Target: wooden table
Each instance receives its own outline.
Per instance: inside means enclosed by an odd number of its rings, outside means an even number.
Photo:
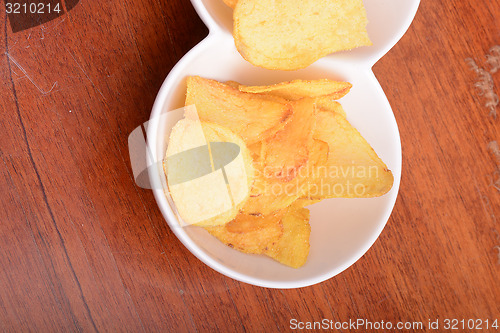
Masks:
[[[493,185],[500,176],[500,157],[489,148],[489,142],[500,141],[499,117],[490,116],[485,99],[473,85],[479,80],[464,59],[473,58],[479,66],[488,69],[485,56],[493,45],[500,44],[500,3],[493,1],[422,1],[415,20],[404,38],[373,68],[393,108],[402,137],[403,169],[401,188],[394,211],[380,238],[362,259],[341,274],[319,285],[295,290],[271,290],[240,283],[215,272],[190,254],[171,232],[158,209],[151,192],[135,186],[128,154],[127,139],[132,130],[147,120],[158,88],[174,64],[208,33],[188,0],[131,1],[82,1],[68,14],[35,28],[13,33],[4,12],[0,13],[0,111],[0,159],[0,329],[32,331],[264,331],[289,330],[293,318],[301,322],[328,320],[343,322],[364,319],[373,322],[422,321],[428,328],[428,320],[463,319],[500,320],[499,256],[500,236],[500,190]],[[500,71],[493,74],[496,94],[500,94]],[[342,332],[356,331],[345,327]]]

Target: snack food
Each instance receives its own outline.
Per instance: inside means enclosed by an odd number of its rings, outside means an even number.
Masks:
[[[170,194],[176,205],[177,210],[184,223],[205,226],[223,225],[235,218],[250,194],[250,188],[253,184],[254,174],[251,155],[242,139],[227,128],[212,123],[204,122],[186,117],[178,122],[172,129],[164,161],[164,169],[167,176],[167,181]],[[220,143],[232,143],[221,147]]]
[[[292,107],[293,113],[288,122],[284,127],[273,136],[262,141],[261,155],[262,161],[266,178],[272,177],[284,182],[291,181],[297,176],[299,169],[307,163],[313,143],[313,133],[315,122],[315,100],[312,98],[305,98],[293,102]]]
[[[357,47],[371,45],[366,29],[367,19],[362,0],[338,0],[332,1],[310,0],[284,0],[278,1],[256,0],[240,0],[236,2],[226,2],[229,6],[234,7],[233,15],[234,25],[233,35],[236,47],[242,56],[252,64],[269,69],[290,70],[305,68],[320,58],[336,51],[349,50]]]
[[[212,163],[209,176],[221,169],[225,170],[225,184],[207,181],[196,186],[212,186],[210,195],[201,195],[201,190],[193,194],[197,202],[212,202],[218,198],[226,185],[233,200],[233,205],[218,206],[219,216],[211,216],[196,224],[203,227],[223,243],[241,252],[266,255],[290,267],[298,268],[306,262],[310,244],[309,211],[306,207],[328,198],[342,197],[347,198],[380,196],[391,189],[393,181],[392,173],[356,129],[349,124],[342,106],[336,99],[345,95],[351,87],[349,83],[326,80],[296,80],[269,86],[245,86],[233,81],[223,83],[198,77],[189,77],[187,83],[186,108],[195,105],[199,118],[198,123],[188,116],[173,127],[167,152],[167,156],[205,145],[212,148],[209,153],[213,161],[216,151],[214,143],[234,144],[240,147],[241,164],[234,170],[226,166],[234,152],[226,154],[221,163]],[[188,197],[188,191],[176,189],[177,184],[169,182],[169,190],[181,216],[186,215],[192,220],[199,220],[212,209],[188,209],[194,199]],[[179,165],[170,163],[166,169],[167,179],[183,178],[189,171]],[[199,159],[199,164],[207,163]],[[195,131],[196,126],[202,130]]]
[[[206,230],[225,244],[242,252],[246,253],[263,254],[268,248],[272,244],[283,235],[283,230],[282,219],[286,210],[281,210],[265,216],[259,215],[251,215],[242,213],[237,215],[235,219],[225,225],[213,227],[207,227]]]
[[[309,238],[311,230],[309,222],[310,215],[308,209],[298,206],[292,205],[288,210],[282,220],[283,230],[282,236],[274,243],[266,249],[265,254],[278,261],[293,268],[298,268],[304,265],[307,259],[310,247]]]
[[[238,1],[239,0],[223,0],[226,5],[234,9],[234,8],[236,5]]]
[[[291,106],[285,99],[274,96],[256,96],[253,94],[245,94],[234,88],[214,80],[205,79],[197,76],[192,76],[187,79],[187,84],[186,105],[196,105],[198,114],[200,120],[215,123],[228,128],[235,132],[242,137],[247,144],[251,144],[262,140],[274,134],[285,125],[291,114]]]
[[[336,100],[341,98],[348,93],[352,86],[350,83],[341,81],[335,81],[327,79],[321,79],[317,80],[296,80],[265,86],[249,86],[239,85],[237,86],[240,91],[254,93],[263,93],[281,97],[291,101],[295,101],[307,97],[327,97]],[[236,83],[231,81],[231,85],[234,87]]]
[[[376,197],[384,194],[391,189],[394,179],[392,173],[367,142],[354,127],[350,124],[342,113],[329,111],[318,111],[316,115],[316,126],[313,135],[315,139],[326,142],[329,147],[329,154],[326,163],[321,167],[317,169],[315,177],[310,177],[310,181],[302,196],[311,199],[322,199],[339,197],[348,198]]]

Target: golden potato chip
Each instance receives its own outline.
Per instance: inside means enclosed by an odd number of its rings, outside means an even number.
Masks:
[[[367,19],[362,0],[339,0],[335,1],[295,0],[269,1],[265,0],[239,0],[236,5],[233,13],[234,23],[234,29],[233,34],[236,46],[241,55],[252,64],[269,69],[294,70],[306,67],[327,54],[338,51],[347,50],[361,46],[371,45],[366,29]]]
[[[262,254],[267,249],[279,240],[283,233],[282,218],[285,211],[265,216],[256,216],[239,213],[234,220],[225,225],[205,228],[208,232],[217,238],[223,243],[240,251],[246,253]]]
[[[227,81],[223,83],[231,87],[239,90],[239,88],[240,84],[238,82],[234,81]]]
[[[313,139],[313,145],[311,153],[310,158],[312,165],[312,166],[317,168],[322,167],[327,164],[329,153],[329,147],[327,143],[321,140],[317,139]],[[310,177],[313,176],[311,173]]]
[[[298,177],[308,178],[313,177],[312,172],[315,167],[321,167],[327,163],[329,151],[329,147],[327,143],[317,139],[313,139],[308,161],[305,167],[301,168]],[[260,172],[257,169],[255,172],[256,173]]]
[[[325,97],[317,97],[315,101],[316,109],[319,110],[335,112],[344,116],[345,118],[346,114],[341,104],[328,96],[323,96]]]
[[[327,143],[318,139],[314,139],[309,161],[305,170],[301,170],[301,177],[303,180],[301,184],[299,198],[293,203],[295,204],[302,199],[311,201],[316,200],[320,201],[325,198],[318,198],[312,199],[308,197],[308,192],[311,187],[315,186],[316,182],[319,180],[321,173],[320,171],[327,167],[326,166],[328,161],[329,147]],[[307,175],[304,177],[303,175]]]
[[[273,177],[283,182],[288,182],[295,178],[299,169],[306,164],[313,141],[312,135],[315,121],[314,112],[314,99],[306,98],[294,102],[292,105],[292,115],[289,121],[282,130],[278,131],[274,136],[263,141],[262,146],[262,155],[264,167],[264,172],[266,177]]]
[[[323,199],[314,199],[300,198],[293,202],[292,206],[299,208],[303,208],[320,202]]]
[[[239,0],[223,0],[224,3],[231,8],[234,9],[238,1]]]
[[[245,233],[259,230],[267,227],[271,225],[279,224],[284,215],[287,210],[280,210],[266,216],[262,215],[251,215],[240,213],[236,216],[236,218],[225,225],[228,232],[235,233]]]
[[[249,86],[239,85],[238,88],[240,91],[252,93],[263,93],[270,94],[284,98],[293,101],[307,97],[312,98],[312,97],[329,96],[332,100],[340,99],[348,93],[352,86],[350,83],[346,82],[329,80],[330,79],[320,79],[316,80],[295,80],[267,86]]]
[[[287,265],[294,268],[298,268],[304,265],[307,259],[310,247],[309,240],[311,229],[309,222],[309,210],[305,208],[295,207],[290,207],[282,220],[283,230],[283,234],[276,243],[268,247],[268,249],[263,253],[283,264]]]
[[[273,135],[285,125],[291,114],[291,105],[285,100],[276,96],[259,95],[244,93],[234,88],[216,81],[197,77],[188,77],[187,84],[186,106],[195,104],[200,121],[208,121],[229,128],[234,132],[242,137],[247,144],[252,144]]]
[[[262,142],[256,142],[248,147],[253,161],[253,166],[254,170],[262,170],[262,161],[261,156],[262,146]],[[254,175],[254,180],[251,188],[250,197],[255,197],[261,195],[261,189],[265,186],[262,182],[264,181],[262,177],[255,177]]]
[[[244,86],[234,81],[223,83],[198,77],[189,77],[186,105],[196,105],[196,113],[186,108],[185,117],[172,130],[164,164],[169,190],[181,218],[189,223],[201,226],[225,244],[245,253],[264,254],[283,264],[296,268],[303,266],[308,256],[310,231],[308,206],[327,198],[351,198],[380,196],[390,190],[393,184],[393,175],[367,142],[347,120],[342,105],[335,100],[344,96],[351,88],[350,83],[327,80],[296,80],[268,86]],[[288,8],[292,16],[304,9],[306,18],[296,19],[300,23],[308,22],[308,11],[312,8],[319,10],[329,6],[326,2],[314,5],[309,1],[288,0],[268,3],[270,8],[281,7]],[[263,0],[239,0],[236,5],[235,16],[240,6],[253,6],[255,12],[250,15],[276,16],[262,13]],[[360,16],[358,0],[346,5],[347,0],[341,0],[336,4],[338,10],[344,13],[348,7],[353,10],[345,15]],[[292,45],[309,33],[311,28],[304,28],[292,37]],[[333,14],[318,13],[318,19],[326,16],[331,19]],[[261,26],[270,27],[277,22],[261,22]],[[335,28],[345,29],[341,21]],[[284,56],[286,64],[294,63]]]
[[[254,175],[253,164],[250,153],[242,139],[228,129],[215,124],[188,119],[182,119],[172,128],[164,162],[164,169],[167,176],[168,189],[175,204],[178,213],[185,223],[204,226],[225,224],[234,218],[249,197]]]
[[[326,142],[329,147],[328,160],[325,166],[314,170],[315,174],[311,179],[303,196],[312,199],[321,199],[338,197],[349,198],[360,198],[381,196],[391,189],[393,182],[393,177],[392,173],[378,156],[369,144],[360,134],[346,119],[342,114],[328,111],[321,111],[316,114],[316,127],[313,135],[315,139]]]
[[[228,129],[218,125],[205,122],[202,124],[206,140],[210,143],[210,153],[214,171],[221,169],[228,186],[232,198],[234,209],[240,210],[250,194],[250,189],[253,183],[254,175],[253,161],[250,153],[242,139]],[[226,143],[235,143],[239,149],[238,150],[240,154],[235,157],[236,151],[228,147]]]
[[[273,177],[266,176],[263,167],[263,163],[259,162],[254,163],[254,182],[251,190],[251,194],[242,209],[242,211],[248,214],[260,214],[267,215],[275,211],[283,209],[289,206],[300,197],[305,195],[310,184],[314,183],[313,177],[319,173],[314,170],[323,168],[328,158],[328,144],[320,140],[314,139],[309,158],[306,165],[298,169],[298,175],[292,180],[287,182],[283,182]]]
[[[251,144],[251,145],[248,146],[248,148],[254,161],[260,159],[262,147],[262,141]]]
[[[299,190],[304,186],[307,177],[297,177],[291,181],[287,182],[283,182],[273,177],[266,177],[262,169],[256,168],[254,183],[251,189],[251,194],[242,208],[242,212],[249,214],[258,214],[267,215],[287,207],[300,197],[303,192]]]

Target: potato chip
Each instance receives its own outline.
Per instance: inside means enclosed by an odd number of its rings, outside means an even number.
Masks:
[[[286,211],[287,210],[281,210],[265,216],[263,215],[251,215],[240,213],[236,216],[236,218],[225,225],[228,232],[235,233],[245,233],[259,230],[265,228],[269,227],[271,225],[275,225],[280,223]]]
[[[381,196],[390,190],[394,181],[392,173],[378,156],[369,144],[341,113],[327,111],[321,111],[316,114],[316,127],[313,135],[315,139],[326,142],[329,147],[328,161],[324,167],[314,170],[316,174],[310,180],[309,185],[303,196],[312,199],[321,199],[338,197],[349,198],[361,198]]]
[[[268,249],[263,253],[283,264],[287,265],[294,268],[298,268],[304,265],[307,259],[310,247],[309,240],[311,229],[309,222],[310,215],[308,210],[309,209],[291,206],[282,220],[283,234],[276,243],[268,247]]]
[[[300,208],[304,208],[304,207],[312,205],[320,202],[323,199],[314,199],[300,198],[293,202],[292,206]]]
[[[324,96],[322,97],[317,97],[315,101],[316,109],[326,111],[335,112],[344,116],[345,118],[346,114],[343,108],[340,103],[328,96]]]
[[[314,139],[309,158],[306,164],[298,170],[298,174],[293,180],[286,182],[281,181],[275,177],[267,176],[263,170],[263,164],[258,162],[254,163],[254,182],[251,190],[251,194],[242,209],[242,211],[248,214],[258,214],[267,215],[278,210],[281,210],[289,206],[306,193],[309,185],[314,182],[314,176],[319,174],[315,170],[323,168],[328,158],[328,144],[320,140]]]
[[[233,34],[236,46],[241,55],[252,64],[269,69],[292,70],[304,68],[326,55],[333,52],[355,48],[360,46],[371,45],[366,29],[367,19],[362,0],[339,0],[335,1],[295,0],[270,1],[264,0],[239,0],[236,5],[233,12],[234,24]]]
[[[231,87],[239,90],[239,88],[240,84],[238,82],[234,81],[227,81],[223,83]]]
[[[259,160],[262,153],[261,151],[262,149],[262,142],[260,141],[261,142],[257,142],[248,146],[248,148],[254,161]]]
[[[302,170],[302,174],[307,174],[303,179],[300,189],[300,194],[298,198],[294,203],[295,204],[302,199],[312,201],[320,201],[325,198],[319,197],[313,199],[308,197],[309,189],[315,186],[318,181],[320,181],[321,173],[320,171],[327,167],[326,166],[328,161],[329,151],[329,147],[327,143],[318,139],[314,139],[309,161],[306,170]]]
[[[182,119],[172,129],[164,163],[169,191],[180,216],[185,223],[205,226],[225,224],[235,217],[246,201],[249,196],[254,177],[253,164],[250,153],[242,139],[228,129],[215,124],[187,119]]]
[[[211,80],[198,77],[188,77],[187,84],[186,106],[195,104],[200,120],[212,122],[231,129],[232,131],[241,136],[248,145],[257,142],[275,134],[279,130],[283,128],[291,114],[291,105],[285,100],[276,96],[259,95],[244,93],[227,85]]]
[[[307,177],[297,177],[291,181],[287,182],[283,182],[273,177],[266,177],[263,170],[256,167],[255,177],[250,196],[247,200],[242,208],[242,212],[249,214],[256,214],[267,215],[287,207],[300,197],[303,192],[299,190],[304,186]]]
[[[273,136],[263,141],[262,148],[262,155],[264,166],[264,172],[267,177],[274,177],[281,181],[288,182],[295,178],[299,169],[306,164],[313,141],[312,135],[315,121],[314,112],[315,107],[314,103],[314,99],[307,98],[296,101],[292,104],[292,115],[289,122],[279,131]]]
[[[223,0],[224,3],[231,8],[234,9],[238,1],[239,0]]]
[[[329,153],[329,147],[328,143],[318,139],[313,139],[313,146],[311,151],[310,160],[313,166],[314,167],[318,168],[322,167],[327,164]],[[309,176],[310,178],[314,175],[310,174]]]
[[[256,216],[239,213],[234,220],[225,225],[205,228],[208,232],[225,244],[242,252],[247,253],[261,254],[278,241],[283,234],[282,218],[285,211],[265,216]]]
[[[390,190],[394,181],[392,173],[357,130],[347,121],[345,112],[338,100],[351,89],[351,83],[328,80],[296,80],[268,86],[244,86],[234,81],[223,83],[198,77],[189,77],[186,105],[196,105],[196,112],[186,108],[185,117],[172,128],[165,166],[169,189],[180,216],[189,223],[201,226],[225,244],[245,253],[264,254],[295,269],[305,264],[309,251],[310,224],[308,206],[328,198],[363,198],[380,196]],[[287,8],[292,18],[303,9],[305,18],[295,20],[304,25],[310,17],[307,10],[324,10],[327,2],[312,6],[311,1],[288,0],[268,3],[270,8],[280,7]],[[235,12],[251,6],[259,17],[273,16],[276,14],[261,14],[263,0],[238,0]],[[355,16],[360,15],[358,0],[346,5],[347,0],[339,0],[335,6],[340,12]],[[295,43],[311,31],[306,28],[289,37]],[[333,14],[317,13],[318,18],[332,18]],[[277,22],[261,22],[262,26],[271,27]],[[328,36],[332,32],[318,24]],[[341,21],[335,28],[346,29]],[[358,31],[346,39],[357,38]],[[190,184],[185,184],[184,180],[190,180]],[[291,63],[285,56],[285,63]]]
[[[350,83],[325,79],[320,79],[316,80],[295,80],[267,86],[253,86],[237,85],[240,91],[252,93],[263,93],[270,94],[284,98],[291,101],[299,100],[306,97],[310,98],[314,97],[327,96],[333,100],[340,99],[348,93],[352,86]],[[234,85],[235,81],[230,84]]]

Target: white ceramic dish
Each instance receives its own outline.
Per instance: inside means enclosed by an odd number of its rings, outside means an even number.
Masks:
[[[160,117],[160,115],[183,106],[185,90],[185,78],[191,74],[223,81],[232,80],[245,84],[263,85],[294,79],[332,78],[351,82],[353,87],[350,93],[341,100],[349,121],[358,129],[392,171],[395,179],[392,190],[382,197],[367,199],[330,199],[311,206],[311,248],[307,263],[299,269],[289,268],[265,256],[244,254],[225,246],[202,229],[193,226],[180,227],[162,187],[165,178],[160,166],[149,174],[155,197],[162,213],[173,231],[182,243],[199,259],[220,273],[240,281],[259,286],[274,288],[296,288],[312,285],[328,279],[343,271],[357,261],[371,246],[379,236],[393,209],[398,192],[401,173],[401,145],[397,125],[390,106],[384,93],[370,68],[381,57],[401,38],[409,26],[418,8],[419,0],[364,0],[369,21],[368,32],[374,45],[331,55],[322,59],[305,69],[292,72],[272,71],[254,67],[243,59],[235,48],[231,33],[232,11],[223,4],[222,0],[192,0],[193,5],[209,29],[209,35],[182,58],[169,74],[158,93],[147,128],[147,135],[153,161],[159,161],[163,159],[170,130],[177,119],[173,116]]]

